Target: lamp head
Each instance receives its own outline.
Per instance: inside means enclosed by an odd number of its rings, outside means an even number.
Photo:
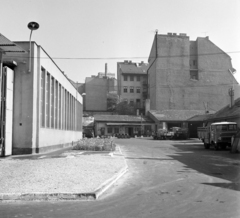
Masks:
[[[28,28],[31,30],[37,30],[39,28],[39,24],[36,22],[32,22],[28,23]]]

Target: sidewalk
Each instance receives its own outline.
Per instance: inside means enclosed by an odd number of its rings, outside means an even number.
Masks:
[[[18,158],[12,157],[0,159],[0,201],[19,200],[92,200],[96,199],[119,178],[127,171],[127,167],[125,159],[122,154],[119,146],[117,146],[116,150],[113,154],[105,152],[87,152],[72,150],[65,150],[60,154],[51,156],[46,154],[38,155],[33,158],[24,157],[22,156]]]

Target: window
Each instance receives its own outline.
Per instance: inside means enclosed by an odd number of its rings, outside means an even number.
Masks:
[[[197,66],[197,60],[193,60],[193,66]]]
[[[130,77],[130,81],[134,81],[134,76],[131,75]]]
[[[134,93],[134,87],[130,87],[130,93]]]
[[[54,94],[55,108],[55,127],[57,130],[58,126],[58,112],[59,114],[58,108],[59,110],[58,106],[59,102],[58,87],[58,81],[55,81],[55,90]]]
[[[123,102],[128,103],[128,99],[123,99]]]
[[[136,99],[137,108],[138,107],[142,106],[141,105],[141,100],[140,99]]]
[[[134,100],[131,99],[129,103],[131,104],[129,105],[134,105]]]
[[[46,88],[46,99],[47,97],[46,102],[46,127],[50,127],[50,75],[51,74],[47,73]]]
[[[190,70],[190,79],[197,80],[198,80],[198,71],[196,70]]]
[[[139,76],[137,76],[137,81],[141,81],[141,77]]]
[[[108,127],[107,130],[107,131],[110,135],[112,132],[112,127]]]
[[[233,124],[229,125],[229,130],[236,130],[237,128],[236,127],[238,126],[234,125],[231,125]]]
[[[137,87],[136,90],[137,93],[141,93],[140,87]]]
[[[128,81],[128,78],[125,74],[124,77],[124,81]]]
[[[40,98],[41,110],[40,115],[41,119],[40,117],[41,123],[41,127],[45,127],[45,90],[46,92],[45,87],[45,70],[43,67],[41,70],[41,100]]]
[[[119,133],[119,128],[117,127],[114,128],[114,133],[117,134]]]
[[[62,117],[61,118],[62,111],[62,105],[61,107],[62,103],[62,87],[59,83],[59,129],[61,129],[62,122],[62,118],[61,120]]]
[[[55,78],[51,77],[51,95],[50,93],[51,99],[51,111],[50,120],[51,124],[50,127],[53,128],[54,128],[54,79]]]
[[[123,90],[124,93],[127,93],[128,92],[128,88],[126,87],[124,87]]]

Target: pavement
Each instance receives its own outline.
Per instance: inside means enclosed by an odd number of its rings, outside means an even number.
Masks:
[[[96,200],[123,175],[127,172],[128,166],[119,146],[117,144],[115,152],[104,152],[78,151],[67,148],[54,152],[42,154],[32,155],[11,156],[0,159],[0,202],[17,201],[43,201],[76,200]]]

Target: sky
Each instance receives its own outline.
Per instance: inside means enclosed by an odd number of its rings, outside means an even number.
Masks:
[[[197,37],[204,37],[208,36],[211,41],[225,52],[229,54],[232,59],[232,65],[237,71],[234,75],[240,84],[240,0],[1,0],[1,10],[0,33],[12,41],[28,41],[30,34],[27,24],[32,21],[39,22],[40,28],[32,33],[32,40],[43,47],[45,51],[49,54],[64,73],[71,79],[76,82],[84,82],[86,77],[99,74],[97,72],[104,72],[106,62],[108,65],[108,71],[117,74],[117,62],[127,60],[131,60],[134,62],[147,62],[153,41],[155,32],[157,29],[159,34],[176,33],[186,33],[190,38],[190,40],[196,40]]]

